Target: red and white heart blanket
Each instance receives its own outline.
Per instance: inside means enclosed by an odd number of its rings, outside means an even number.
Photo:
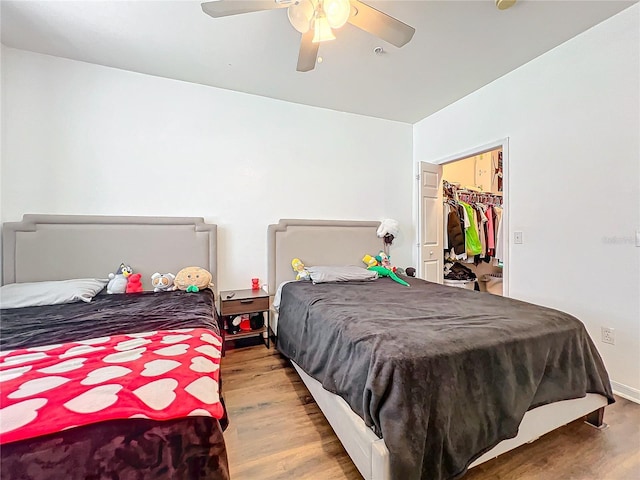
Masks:
[[[208,329],[194,328],[118,335],[62,344],[2,352],[0,361],[0,444],[26,439],[80,426],[113,419],[142,418],[165,420],[196,415],[222,418],[224,412],[219,396],[219,375],[222,341],[218,335]]]

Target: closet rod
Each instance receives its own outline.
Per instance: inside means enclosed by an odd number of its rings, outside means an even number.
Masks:
[[[443,189],[445,197],[455,200],[461,200],[468,203],[483,203],[501,206],[503,201],[502,197],[502,193],[478,192],[456,187],[456,186],[443,179]]]

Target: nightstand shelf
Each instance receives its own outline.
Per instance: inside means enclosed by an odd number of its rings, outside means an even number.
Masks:
[[[263,327],[255,330],[247,331],[241,331],[234,334],[226,333],[226,340],[230,341],[245,338],[253,337],[266,332],[268,328]]]
[[[268,334],[270,318],[269,303],[269,295],[263,289],[255,290],[247,289],[245,290],[239,290],[221,291],[219,295],[219,313],[223,326],[223,336],[225,343],[240,339],[259,336],[264,339],[266,334],[265,346],[270,349],[270,339]],[[236,333],[227,333],[228,322],[236,315],[250,314],[261,313],[264,319],[266,312],[266,317],[265,324],[259,328],[247,331],[240,331]]]

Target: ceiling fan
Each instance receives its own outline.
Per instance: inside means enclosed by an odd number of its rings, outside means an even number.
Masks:
[[[341,28],[347,22],[400,48],[411,40],[415,32],[414,28],[358,0],[218,0],[202,3],[202,8],[205,13],[215,18],[266,10],[287,8],[289,21],[302,35],[296,71],[306,72],[314,69],[320,42],[336,39],[333,30]]]

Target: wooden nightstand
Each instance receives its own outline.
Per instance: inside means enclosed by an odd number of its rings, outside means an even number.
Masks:
[[[269,297],[268,293],[261,289],[257,290],[246,289],[244,290],[237,290],[221,291],[219,295],[219,313],[221,317],[223,325],[227,326],[227,322],[232,317],[237,315],[259,313],[266,314],[266,324],[258,329],[247,331],[243,331],[233,334],[227,334],[226,328],[223,329],[225,342],[249,337],[258,336],[262,337],[265,332],[267,333],[265,345],[270,349],[269,326],[270,318],[269,301]]]

